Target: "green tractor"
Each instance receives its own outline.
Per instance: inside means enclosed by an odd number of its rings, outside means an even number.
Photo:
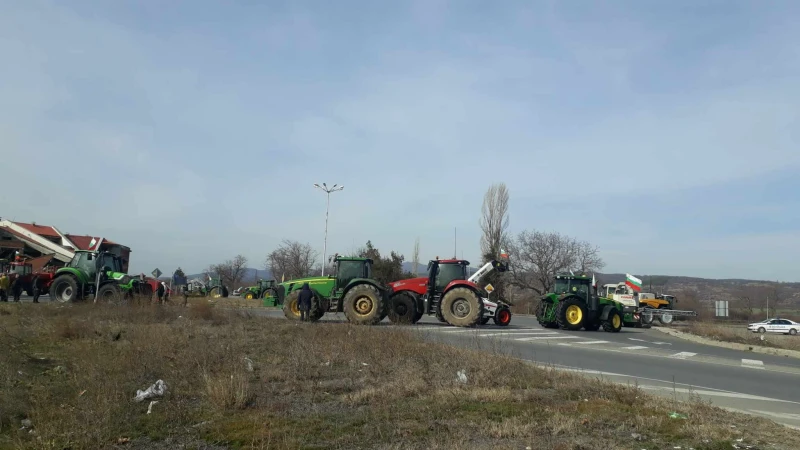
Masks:
[[[333,258],[334,264],[334,275],[291,280],[279,284],[277,288],[279,304],[282,300],[284,315],[291,320],[300,320],[300,312],[298,306],[298,296],[304,283],[308,283],[314,294],[309,315],[310,321],[317,321],[327,312],[344,312],[349,322],[357,324],[377,324],[387,316],[389,311],[389,296],[392,290],[372,278],[372,268],[373,260],[368,258],[342,257],[337,255]]]
[[[276,280],[265,280],[261,279],[256,286],[245,287],[241,291],[240,296],[245,299],[249,300],[263,298],[273,293],[275,289]]]
[[[635,313],[637,307],[627,306],[615,300],[599,296],[592,277],[584,275],[561,274],[556,276],[554,291],[542,297],[536,313],[537,319],[540,325],[546,328],[559,328],[567,330],[578,330],[582,328],[588,331],[596,331],[601,327],[607,332],[619,332],[622,328],[625,317],[629,317]]]
[[[72,302],[83,300],[87,295],[95,295],[95,301],[117,302],[129,299],[138,294],[147,295],[152,295],[152,289],[149,284],[136,277],[129,276],[123,272],[122,259],[118,256],[108,252],[86,251],[76,251],[72,260],[64,267],[57,270],[49,289],[49,293],[51,301]]]

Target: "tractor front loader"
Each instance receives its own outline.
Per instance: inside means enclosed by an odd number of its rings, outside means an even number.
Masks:
[[[309,316],[310,321],[317,321],[323,317],[326,312],[343,312],[350,323],[373,325],[383,320],[388,313],[389,295],[390,289],[371,277],[373,260],[368,258],[342,257],[335,255],[330,258],[334,265],[334,274],[327,276],[303,278],[286,281],[275,286],[279,303],[283,302],[283,310],[285,317],[291,320],[300,320],[300,312],[297,301],[302,287],[306,282],[314,293]]]

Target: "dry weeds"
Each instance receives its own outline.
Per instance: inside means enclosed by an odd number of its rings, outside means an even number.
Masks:
[[[677,408],[671,401],[647,395],[635,388],[605,383],[526,364],[501,354],[487,354],[416,340],[403,330],[321,323],[306,324],[256,317],[249,312],[225,313],[206,303],[193,301],[188,309],[173,305],[128,306],[25,304],[0,306],[0,337],[6,347],[0,357],[0,448],[317,448],[440,449],[483,448],[584,449],[730,448],[735,439],[772,448],[800,448],[798,433],[761,419],[729,413],[699,402],[678,405],[678,412],[689,415],[689,420],[671,419],[667,414]],[[145,389],[160,378],[169,385],[168,393],[146,414],[150,401],[133,402],[136,389]],[[467,384],[456,382],[456,371],[466,370]]]
[[[697,322],[691,322],[685,331],[700,336],[726,342],[730,342],[762,347],[786,349],[800,351],[800,335],[795,336],[770,333],[761,334],[752,332],[747,330],[745,325],[731,326],[699,321]]]

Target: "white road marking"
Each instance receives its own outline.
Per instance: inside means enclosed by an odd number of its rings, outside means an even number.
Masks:
[[[494,333],[479,334],[478,337],[497,336],[510,336],[531,335],[538,335],[549,334],[551,333],[535,332],[529,332],[513,333],[498,332]]]
[[[623,349],[630,350],[645,349],[649,347],[643,346],[630,346],[628,347],[622,347]]]
[[[743,359],[741,361],[741,366],[744,367],[764,370],[765,369],[763,361],[759,360]]]
[[[647,342],[646,340],[635,338],[627,338],[630,340],[643,342]]]
[[[579,338],[576,336],[535,336],[537,337],[518,338],[514,340],[521,341],[545,340],[554,339],[572,339]]]
[[[670,356],[679,359],[683,359],[695,356],[698,354],[691,352],[680,352]]]
[[[570,344],[581,345],[588,345],[597,344],[610,343],[610,341],[598,340],[594,341],[588,341],[574,342]]]
[[[660,345],[672,345],[671,343],[663,342],[653,342],[653,344]]]

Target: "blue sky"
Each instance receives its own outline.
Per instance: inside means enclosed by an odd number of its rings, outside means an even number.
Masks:
[[[171,270],[179,264],[190,272],[243,252],[255,267],[284,238],[310,243],[322,251],[325,199],[312,183],[345,184],[332,198],[328,249],[345,253],[369,239],[379,248],[409,254],[418,236],[423,259],[452,254],[454,228],[458,227],[458,256],[479,260],[479,216],[483,192],[494,182],[506,182],[511,193],[511,232],[527,229],[556,230],[600,245],[608,271],[799,281],[795,265],[800,251],[800,122],[800,32],[792,21],[800,11],[800,3],[736,1],[488,2],[430,0],[405,2],[105,1],[0,1],[0,56],[0,148],[4,163],[18,168],[9,180],[26,182],[0,198],[0,216],[57,225],[63,232],[100,234],[133,247],[132,271]]]

